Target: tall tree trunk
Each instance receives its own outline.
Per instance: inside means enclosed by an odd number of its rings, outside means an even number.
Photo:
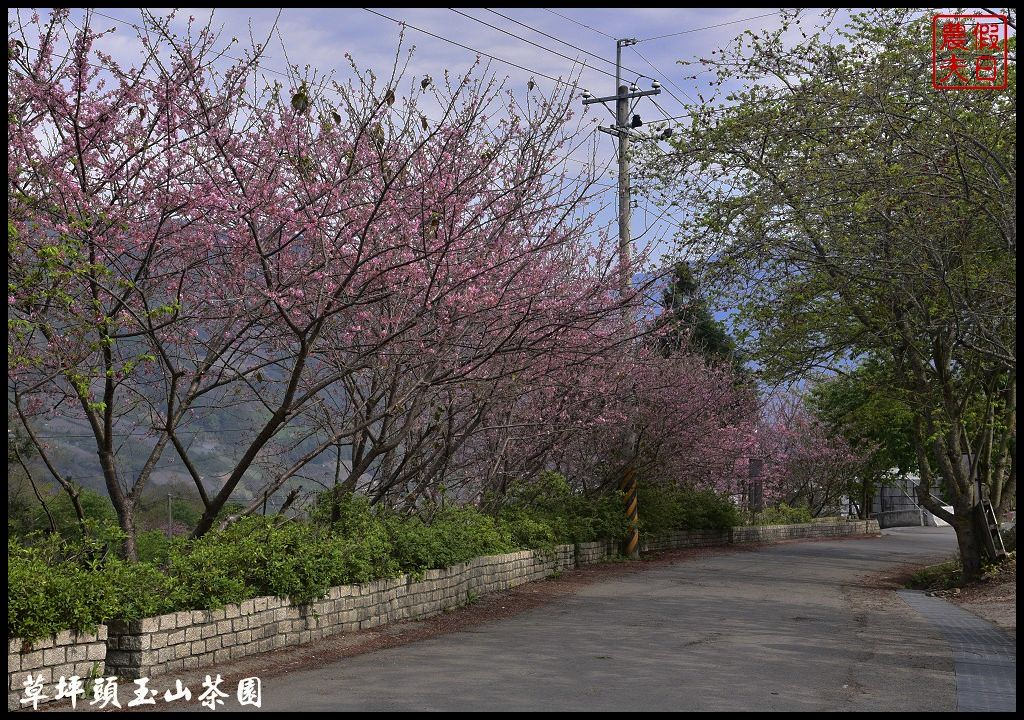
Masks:
[[[117,513],[120,526],[125,533],[126,537],[121,547],[121,556],[126,560],[133,562],[138,562],[137,541],[137,530],[135,524],[133,503],[126,499],[114,506]]]
[[[981,577],[983,561],[986,553],[985,541],[983,533],[988,533],[987,527],[983,527],[984,517],[965,499],[954,506],[956,521],[954,525],[961,559],[963,580],[968,583]]]
[[[330,522],[332,526],[340,520],[340,494],[341,490],[340,485],[341,459],[342,444],[339,442],[336,447],[336,464],[334,482],[331,495],[331,509]]]
[[[976,495],[968,484],[959,482],[954,473],[961,468],[954,469],[948,458],[943,456],[946,450],[941,438],[936,439],[933,450],[949,476],[949,482],[953,495],[953,510],[952,514],[937,501],[931,493],[934,477],[927,451],[924,428],[924,419],[917,415],[914,419],[914,443],[919,465],[920,483],[917,489],[919,503],[928,510],[951,525],[956,533],[964,579],[969,581],[980,577],[985,548],[982,533],[987,529],[978,527],[978,515],[974,510]]]
[[[1003,397],[1005,405],[1005,429],[1001,432],[990,491],[990,496],[999,518],[1004,520],[1015,506],[1016,486],[1015,482],[1016,460],[1016,391],[1015,377],[1011,377]]]

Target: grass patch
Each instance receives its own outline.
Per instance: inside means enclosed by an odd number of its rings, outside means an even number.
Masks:
[[[940,591],[966,587],[962,577],[962,566],[958,557],[942,563],[926,567],[912,573],[906,583],[906,588],[930,591]],[[1006,558],[997,563],[987,564],[983,566],[981,577],[973,585],[989,584],[1016,579],[1016,553],[1014,551],[1007,554]]]
[[[958,558],[938,564],[926,567],[912,573],[906,584],[906,588],[931,591],[947,590],[960,586],[962,579],[962,567]]]
[[[992,565],[984,566],[981,582],[989,583],[1010,582],[1016,582],[1016,552],[1014,550],[1007,553],[1007,557],[1000,562]]]

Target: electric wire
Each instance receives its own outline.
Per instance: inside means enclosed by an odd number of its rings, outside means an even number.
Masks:
[[[587,25],[575,19],[544,7],[544,9],[548,12],[562,18],[570,21],[582,27],[605,36],[611,39],[616,39],[615,37],[607,33]]]
[[[580,87],[579,83],[570,83],[505,59],[479,50],[413,25],[405,21],[396,19],[367,8],[361,8],[365,11],[435,38],[497,61],[534,74],[562,85],[573,88]]]
[[[578,51],[586,54],[594,58],[615,66],[615,62],[578,46],[559,37],[555,36],[521,22],[503,14],[488,8],[484,8],[488,11],[516,24],[531,30],[534,32],[561,43]],[[630,73],[638,75],[642,77],[651,77],[644,74],[623,66],[622,69]]]
[[[748,22],[754,20],[781,14],[784,11],[780,10],[761,15],[720,23],[699,28],[695,28],[687,30],[651,37],[638,40],[638,42],[645,42],[697,32],[735,24]]]
[[[570,61],[610,77],[615,78],[614,74],[588,64],[578,58],[574,58],[515,34],[485,21],[462,12],[453,8],[447,8],[451,11],[461,16],[465,17],[492,29],[524,42],[553,54],[559,57]]]

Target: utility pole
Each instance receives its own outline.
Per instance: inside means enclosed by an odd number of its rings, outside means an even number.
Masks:
[[[643,125],[638,114],[629,119],[629,103],[630,99],[660,94],[660,84],[655,80],[650,91],[641,91],[635,85],[628,87],[621,81],[621,58],[622,48],[636,43],[637,39],[618,39],[616,43],[616,94],[612,96],[593,98],[587,90],[583,94],[583,105],[615,101],[615,125],[610,128],[599,127],[600,130],[617,138],[618,172],[619,281],[623,300],[627,297],[631,288],[631,234],[630,230],[631,210],[631,191],[629,173],[629,148],[634,129]],[[627,460],[619,486],[622,492],[629,529],[623,544],[624,555],[635,559],[639,557],[637,486],[635,465],[636,433],[629,427],[626,438]],[[635,320],[625,302],[623,310],[627,327],[633,327]],[[637,135],[636,139],[656,139],[652,137],[643,138]]]
[[[629,110],[629,99],[626,86],[621,83],[621,51],[624,44],[632,44],[636,40],[616,40],[616,129],[618,133],[618,206],[620,285],[624,297],[630,286],[629,269],[631,258],[631,201],[629,167],[629,134],[624,130],[627,126]]]

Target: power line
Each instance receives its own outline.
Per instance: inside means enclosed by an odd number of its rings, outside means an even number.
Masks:
[[[568,42],[563,39],[540,30],[494,10],[489,8],[483,8],[487,11],[513,23],[561,43],[578,51],[588,55],[598,60],[614,65],[614,62],[595,53]]]
[[[615,66],[614,62],[587,50],[556,36],[532,27],[501,13],[488,8],[484,8],[489,12],[516,24],[531,30],[550,39],[554,40],[585,54],[602,61]],[[656,67],[634,47],[634,51],[657,73],[661,75],[664,79],[678,89],[692,101],[697,102],[671,80],[669,76],[663,73]],[[559,53],[527,40],[489,24],[475,18],[471,18],[500,31],[539,47],[562,57],[568,57]],[[657,78],[621,65],[621,69],[638,76],[638,78],[646,78],[654,80]],[[580,23],[576,23],[594,32],[610,37],[608,34]],[[679,99],[676,95],[666,88],[671,96],[684,107],[686,103]],[[667,119],[668,114],[656,103],[655,104],[658,108]],[[552,13],[566,19],[572,19],[549,10]],[[584,63],[585,67],[590,67]],[[597,72],[605,72],[599,70]],[[472,17],[467,15],[465,17]],[[604,74],[611,74],[606,72]]]
[[[631,48],[658,76],[685,96],[693,103],[698,102],[687,91],[676,83],[669,74],[663,72],[657,67],[642,53],[637,49],[635,45],[632,45]],[[600,57],[595,55],[562,40],[561,39],[538,30],[534,31],[563,43],[569,46],[595,56],[596,57]],[[655,101],[654,102],[655,106],[661,111],[664,117],[661,119],[666,121],[689,116],[685,115],[670,117],[666,111]],[[653,77],[629,68],[623,66],[623,69],[631,73],[636,74],[640,77],[647,77],[651,79],[659,79],[659,77]],[[669,95],[681,105],[685,107],[687,103],[682,100],[674,93],[670,89],[665,88]],[[494,13],[521,25],[523,24],[499,13]],[[757,17],[764,17],[777,14],[777,12]],[[602,32],[595,29],[587,27],[595,32]],[[685,32],[695,32],[696,30],[684,31]],[[610,59],[604,61],[611,63]],[[740,21],[733,21],[733,23],[738,22],[742,22]],[[709,26],[713,28],[718,26]],[[676,33],[680,35],[685,33]],[[731,23],[723,23],[723,25],[727,24]],[[606,33],[600,33],[606,35]],[[749,18],[753,19],[757,18]],[[700,28],[704,29],[708,28]]]
[[[579,88],[579,83],[569,83],[546,74],[476,49],[410,24],[405,21],[396,19],[367,8],[362,8],[366,11],[401,25],[406,26],[428,35],[470,51],[526,71],[572,88]],[[489,23],[461,12],[452,8],[448,8],[452,11],[499,31],[574,62],[579,62],[584,66],[613,77],[615,76],[608,73],[579,60],[551,50]],[[562,160],[569,160],[586,165],[594,165],[578,159],[567,157]],[[594,183],[604,187],[614,187],[598,183]],[[600,177],[603,177],[605,173],[601,173]]]
[[[596,68],[577,58],[573,58],[527,39],[475,17],[472,16],[453,8],[448,8],[450,11],[484,25],[494,30],[498,31],[560,57],[580,64],[584,67],[594,70],[610,77],[614,77],[614,75],[604,70]]]
[[[399,20],[367,8],[361,8],[368,12],[391,21],[404,27],[408,27],[414,30],[459,47],[525,71],[571,88],[579,88],[579,83],[570,83],[494,55],[482,51],[410,24],[403,20]]]
[[[678,90],[693,102],[697,102],[684,89],[675,84],[675,83],[668,74],[662,74],[663,79]],[[657,67],[633,46],[632,47],[633,51],[656,72],[660,72]],[[678,102],[685,107],[686,103],[681,100],[670,90],[666,88],[667,92]]]
[[[453,12],[473,20],[486,26],[556,55],[574,62],[580,62],[584,66],[612,77],[617,77],[611,73],[599,69],[539,44],[455,9],[449,8]],[[544,36],[557,41],[600,60],[615,65],[615,63],[591,52],[581,48],[558,37],[533,28],[503,14],[488,9],[488,11],[517,24],[532,30]],[[620,66],[622,70],[637,74],[638,79],[644,77],[654,80],[655,78],[644,73],[640,73],[624,66]],[[656,103],[655,104],[663,115],[667,117],[668,113]],[[669,91],[670,95],[682,105],[686,106],[680,99]],[[657,72],[659,71],[648,61],[649,65]]]
[[[644,42],[696,32],[734,24],[748,22],[754,20],[781,14],[784,11],[780,10],[761,15],[687,30],[642,39],[637,42]],[[546,8],[543,8],[548,12],[611,39],[615,39],[615,37],[603,31],[585,24],[571,17]]]
[[[724,113],[736,110],[741,106],[737,105],[728,105],[720,107],[707,109],[703,111],[708,114],[713,114]],[[786,97],[777,97],[773,98],[766,98],[760,101],[762,105],[769,104],[782,103],[786,101]],[[692,114],[682,114],[662,118],[660,121],[668,121],[692,118]]]
[[[644,42],[682,35],[734,24],[748,22],[754,20],[781,14],[781,10],[752,17],[736,20],[688,30],[651,37],[638,40],[638,42]]]
[[[587,25],[575,19],[552,10],[545,8],[544,9],[548,12],[562,18],[570,21],[580,26],[614,40],[615,37],[607,33]]]
[[[404,21],[397,20],[383,14],[367,8],[362,8],[363,10],[444,41],[453,44],[470,51],[535,74],[560,84],[575,88],[578,84],[569,83],[504,59],[473,48],[414,26]],[[129,21],[111,16],[96,10],[91,11],[98,16],[121,23],[140,31],[146,31],[143,27]],[[256,63],[252,63],[253,66],[269,73],[292,79],[288,73]],[[237,62],[245,62],[245,60],[222,53],[223,58]],[[433,122],[438,122],[435,118],[426,118]]]
[[[531,30],[534,32],[561,43],[578,51],[586,54],[594,58],[610,64],[614,66],[614,62],[597,54],[580,47],[561,38],[550,34],[526,24],[491,9],[485,8],[488,11],[516,24]],[[637,74],[641,77],[649,77],[647,75],[623,66],[623,69],[631,73]]]
[[[641,42],[696,32],[781,14],[782,10],[751,17],[644,39],[636,42]],[[659,76],[693,103],[699,102],[692,95],[674,81],[671,76],[661,71],[632,44],[633,51]],[[555,36],[536,29],[496,11],[487,9],[489,11],[521,26],[531,29],[540,34],[608,63],[613,64],[613,62]],[[616,39],[612,35],[583,23],[569,16],[544,8],[548,12],[607,38]],[[663,116],[659,121],[670,121],[691,117],[690,114],[671,116],[654,100],[655,105]],[[622,66],[627,72],[654,80],[659,78]],[[677,102],[684,107],[688,104],[666,87],[667,92]],[[715,114],[729,111],[730,106],[707,111]]]

